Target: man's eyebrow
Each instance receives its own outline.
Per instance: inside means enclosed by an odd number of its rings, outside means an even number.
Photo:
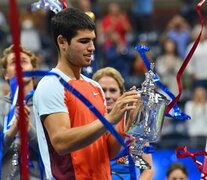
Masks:
[[[77,39],[80,40],[93,40],[97,37],[92,38],[84,37]]]

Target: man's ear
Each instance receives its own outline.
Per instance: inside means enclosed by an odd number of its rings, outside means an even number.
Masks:
[[[65,50],[66,49],[67,41],[62,35],[59,35],[57,38],[57,42],[60,49]]]

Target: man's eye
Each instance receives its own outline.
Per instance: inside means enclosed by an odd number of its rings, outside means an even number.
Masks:
[[[80,40],[79,42],[83,44],[85,44],[89,42],[89,40]]]

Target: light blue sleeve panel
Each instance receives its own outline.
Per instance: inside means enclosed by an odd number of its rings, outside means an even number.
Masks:
[[[45,76],[39,82],[34,94],[33,99],[33,106],[36,122],[36,129],[39,147],[40,149],[40,153],[44,164],[45,170],[45,172],[47,179],[51,180],[55,179],[52,174],[51,166],[50,157],[49,151],[45,134],[43,127],[43,123],[42,123],[40,118],[41,116],[59,112],[64,112],[68,113],[67,107],[66,106],[64,102],[64,86],[60,83],[58,78],[55,76]],[[52,71],[58,74],[67,82],[71,79],[70,78],[64,74],[64,73],[57,69],[53,69]]]
[[[44,77],[39,83],[34,94],[34,105],[38,114],[39,117],[43,116],[41,115],[46,115],[59,112],[68,112],[67,108],[64,102],[64,87],[59,81],[57,77],[53,76],[47,76],[49,77]]]

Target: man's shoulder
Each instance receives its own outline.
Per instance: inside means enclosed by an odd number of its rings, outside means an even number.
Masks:
[[[101,88],[101,85],[100,87],[99,83],[94,80],[83,75],[82,74],[83,79],[88,82],[89,82],[95,86]]]
[[[35,91],[33,101],[34,99],[34,104],[37,101],[47,100],[51,98],[54,98],[59,93],[61,93],[62,95],[63,87],[59,81],[57,77],[53,76],[44,76],[39,82],[37,86]]]
[[[50,91],[54,89],[55,87],[60,86],[61,86],[60,82],[58,78],[58,76],[52,75],[48,75],[44,76],[38,83],[37,86],[36,91],[45,90]],[[51,72],[53,72],[52,70]]]
[[[50,74],[49,74],[43,77],[39,82],[37,86],[37,87],[40,86],[51,86],[60,85],[60,82],[58,77],[64,78],[63,79],[67,82],[69,81],[69,77],[68,77],[60,70],[56,68],[53,68],[50,72],[52,73]]]
[[[37,87],[40,86],[45,86],[43,85],[47,86],[50,85],[54,83],[59,83],[59,81],[57,77],[55,76],[44,76],[39,82],[37,85]]]

